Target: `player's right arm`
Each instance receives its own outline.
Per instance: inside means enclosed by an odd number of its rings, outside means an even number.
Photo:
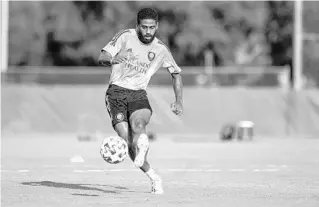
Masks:
[[[125,50],[124,50],[126,42],[127,35],[130,33],[130,30],[124,30],[115,35],[111,41],[102,49],[100,55],[98,59],[99,64],[105,66],[110,66],[114,64],[118,64],[124,62],[127,58],[127,54]]]
[[[112,64],[112,57],[110,53],[106,51],[102,50],[99,56],[98,62],[100,65],[107,66],[111,66]]]

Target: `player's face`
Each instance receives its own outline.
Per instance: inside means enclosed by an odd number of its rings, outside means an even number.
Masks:
[[[144,44],[148,44],[150,43],[154,40],[156,31],[158,28],[158,22],[152,19],[143,19],[145,20],[141,20],[139,24],[137,24],[137,30],[138,36],[141,42],[146,43]]]

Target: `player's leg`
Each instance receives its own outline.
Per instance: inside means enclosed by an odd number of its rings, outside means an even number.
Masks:
[[[150,120],[151,116],[151,112],[149,109],[145,108],[143,109],[136,110],[129,116],[129,121],[131,129],[131,137],[132,149],[134,153],[134,164],[145,172],[149,170],[149,166],[148,162],[144,162],[149,148],[149,141],[148,137],[146,133],[146,127]]]
[[[129,156],[134,163],[137,154],[137,150],[135,145],[133,145],[131,136],[130,135],[129,140],[130,140],[128,146],[130,147],[128,147]],[[150,165],[147,160],[147,159],[148,149],[145,155],[144,162],[142,166],[140,168],[144,173],[148,172],[150,169]]]
[[[132,102],[128,104],[129,108],[129,118],[130,132],[131,134],[129,138],[131,144],[130,151],[130,158],[134,161],[135,165],[141,169],[150,179],[152,183],[152,193],[159,194],[163,194],[162,183],[160,176],[156,174],[152,168],[147,160],[147,156],[149,148],[149,141],[148,137],[146,133],[146,127],[150,120],[152,114],[152,110],[147,99],[143,99],[145,100],[140,100]]]
[[[132,145],[131,149],[132,153],[131,159],[134,160],[135,165],[139,167],[150,179],[152,183],[152,188],[151,192],[157,194],[163,194],[162,181],[161,179],[151,167],[147,160],[147,156],[149,148],[149,142],[148,137],[146,133],[146,127],[149,122],[151,115],[151,111],[148,109],[140,109],[135,111],[131,114],[129,119],[131,130],[132,135],[130,137]]]
[[[129,138],[129,127],[127,114],[127,104],[126,100],[127,92],[119,87],[114,85],[111,85],[107,91],[105,97],[105,101],[106,107],[111,119],[113,128],[117,132],[118,136],[122,137],[128,144]]]
[[[128,122],[124,121],[121,122],[116,124],[115,123],[114,130],[117,132],[118,136],[119,136],[124,139],[128,144],[129,142],[129,127]]]

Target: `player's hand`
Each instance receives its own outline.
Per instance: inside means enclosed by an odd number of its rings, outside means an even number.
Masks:
[[[111,60],[111,64],[119,64],[125,62],[128,58],[128,53],[126,51],[122,51],[120,52]]]
[[[176,102],[172,104],[171,103],[171,108],[172,110],[175,114],[180,116],[183,112],[183,106],[182,102],[178,101]]]

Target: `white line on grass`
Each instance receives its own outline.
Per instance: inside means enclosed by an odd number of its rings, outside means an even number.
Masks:
[[[278,169],[256,169],[252,170],[252,172],[276,172],[280,170]]]
[[[248,170],[246,169],[212,169],[192,168],[194,169],[188,168],[190,169],[182,168],[178,169],[174,168],[169,168],[171,169],[162,169],[159,171],[166,172],[191,172],[195,173],[216,172],[262,172],[277,172],[281,170],[277,168],[257,169]],[[124,169],[88,169],[82,170],[76,169],[72,171],[75,173],[88,173],[95,172],[99,173],[106,172],[137,172],[141,170],[137,169],[128,169],[122,168]],[[30,172],[33,170],[20,169],[22,170],[9,170],[1,169],[0,172],[4,173],[5,172],[14,172],[23,173]]]
[[[88,170],[88,172],[103,172],[103,170]]]
[[[139,169],[111,169],[107,170],[103,170],[106,172],[127,172],[140,171]]]
[[[176,172],[203,172],[206,170],[202,169],[167,169],[167,171]]]

